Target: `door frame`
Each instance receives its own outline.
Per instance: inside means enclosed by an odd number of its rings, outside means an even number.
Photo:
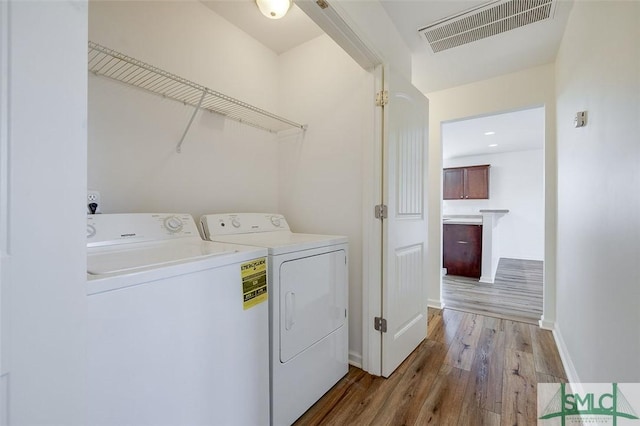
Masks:
[[[382,315],[382,221],[374,217],[374,206],[382,203],[383,197],[383,129],[384,118],[382,108],[376,106],[372,96],[371,108],[374,115],[374,125],[373,138],[370,149],[366,150],[363,162],[363,231],[362,259],[363,263],[362,302],[362,369],[373,375],[382,375],[382,334],[374,329],[374,318]],[[383,89],[383,65],[379,65],[371,71],[374,78],[373,95]]]
[[[362,31],[341,3],[336,1],[330,3],[328,7],[322,10],[314,0],[296,0],[296,4],[329,36],[364,69],[372,74],[374,82],[370,105],[370,112],[373,118],[374,128],[371,132],[372,140],[363,147],[362,172],[363,183],[362,194],[362,291],[361,295],[362,309],[362,351],[360,361],[350,354],[350,363],[373,375],[382,375],[382,333],[374,329],[374,318],[382,315],[382,255],[382,221],[374,217],[374,206],[382,203],[383,185],[383,110],[375,105],[375,93],[383,89],[382,71],[384,67],[384,62],[376,44],[371,42],[370,36]]]
[[[480,111],[476,113],[460,117],[448,118],[437,123],[440,130],[439,139],[439,158],[440,170],[442,170],[444,161],[442,157],[444,141],[442,127],[448,123],[483,117],[489,117],[511,112],[523,111],[531,109],[540,108],[544,109],[543,158],[543,168],[542,172],[543,186],[543,285],[543,311],[541,317],[538,321],[538,325],[541,329],[554,330],[556,314],[555,305],[555,262],[554,258],[555,248],[555,241],[551,237],[556,228],[556,218],[553,212],[554,205],[550,200],[557,195],[557,177],[552,171],[556,163],[549,160],[552,148],[550,142],[549,134],[552,130],[549,126],[549,117],[555,113],[553,107],[545,102],[532,102],[528,104],[494,110]],[[445,305],[443,298],[443,270],[444,266],[442,262],[443,232],[440,232],[439,259],[440,264],[437,295],[430,295],[429,308],[444,309]],[[443,177],[440,181],[440,191],[438,217],[438,221],[442,229],[443,207]]]

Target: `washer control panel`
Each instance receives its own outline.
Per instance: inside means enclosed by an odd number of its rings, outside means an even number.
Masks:
[[[139,213],[132,214],[99,214],[87,216],[87,246],[120,244],[131,242],[156,241],[187,237],[199,237],[197,226],[191,214]]]
[[[282,231],[290,231],[289,225],[283,215],[277,214],[253,213],[232,213],[228,214],[214,214],[202,216],[200,220],[204,233],[205,237],[252,233]]]
[[[183,230],[184,226],[184,223],[183,219],[178,216],[173,215],[175,216],[169,216],[165,218],[163,222],[164,226],[169,232],[173,233],[177,233]]]

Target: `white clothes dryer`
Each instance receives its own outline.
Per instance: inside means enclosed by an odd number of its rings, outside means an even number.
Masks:
[[[346,237],[339,236],[292,233],[283,215],[271,214],[239,213],[206,215],[200,219],[205,238],[214,241],[264,247],[268,248],[268,275],[270,322],[271,424],[277,426],[290,425],[299,417],[348,372],[348,242]]]
[[[88,425],[269,425],[269,413],[268,312],[266,277],[266,249],[261,248],[203,241],[192,217],[187,214],[104,214],[88,216],[87,233],[88,356],[89,363],[88,392]]]

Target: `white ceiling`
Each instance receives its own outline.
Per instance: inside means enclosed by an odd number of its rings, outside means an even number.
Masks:
[[[278,54],[285,52],[324,33],[311,19],[294,4],[287,14],[281,19],[275,20],[266,18],[259,10],[254,0],[200,0],[203,4],[252,37]]]
[[[573,0],[556,0],[555,14],[552,18],[465,45],[434,54],[419,33],[419,29],[441,19],[487,3],[488,0],[375,0],[380,2],[412,53],[413,67],[413,84],[424,93],[440,90],[553,62],[561,40]],[[542,108],[460,121],[443,126],[443,153],[444,158],[528,149],[541,148],[543,144],[544,113]],[[200,0],[209,8],[275,52],[279,54],[323,34],[322,30],[303,12],[294,4],[288,14],[280,20],[272,20],[262,16],[253,0]],[[497,133],[490,137],[482,134],[491,129]],[[498,143],[498,147],[488,148],[489,143]],[[445,128],[448,135],[445,140]]]
[[[439,20],[486,3],[489,0],[375,0],[380,2],[412,53],[413,69],[413,83],[423,94],[553,62],[561,40],[573,0],[556,0],[554,17],[468,44],[434,54],[417,30]],[[268,19],[261,15],[254,0],[201,0],[205,5],[251,36],[279,54],[322,34],[322,30],[295,5],[284,18],[277,20]]]
[[[530,109],[489,116],[474,118],[445,123],[442,126],[443,158],[448,159],[464,156],[489,154],[543,148],[544,144],[544,107]],[[486,131],[495,133],[490,135],[485,135]]]
[[[572,4],[570,0],[556,0],[556,6],[553,18],[531,24],[468,44],[434,54],[424,39],[419,35],[418,30],[446,17],[463,12],[488,2],[487,1],[451,0],[379,0],[412,53],[413,70],[412,83],[424,93],[428,93],[541,65],[554,62]]]

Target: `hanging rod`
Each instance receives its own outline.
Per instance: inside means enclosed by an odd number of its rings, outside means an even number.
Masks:
[[[183,103],[194,107],[217,113],[236,121],[273,133],[294,128],[306,130],[306,126],[287,119],[178,76],[93,42],[89,41],[88,46],[88,70],[96,75],[110,78]],[[179,144],[181,145],[192,121],[193,116]]]

